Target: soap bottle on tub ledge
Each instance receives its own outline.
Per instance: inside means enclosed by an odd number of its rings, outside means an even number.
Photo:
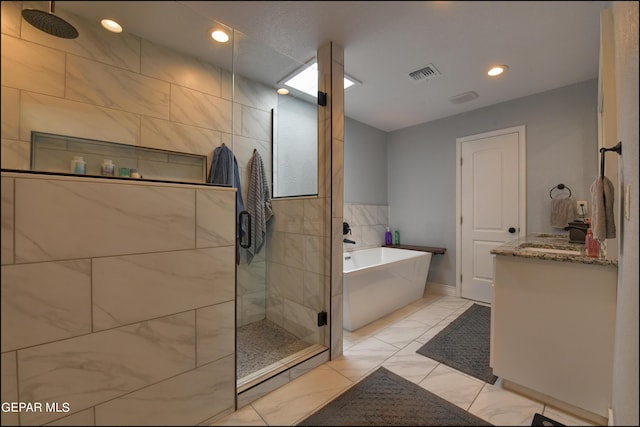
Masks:
[[[394,233],[394,245],[400,245],[400,235],[399,230],[396,229]]]
[[[387,225],[385,235],[385,245],[391,245],[392,243],[392,234],[389,227]]]

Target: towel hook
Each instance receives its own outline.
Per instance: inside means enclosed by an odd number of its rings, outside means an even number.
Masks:
[[[561,183],[551,189],[549,193],[550,198],[553,199],[552,192],[556,189],[563,190],[565,189],[569,191],[569,196],[568,194],[567,198],[570,198],[572,194],[571,189],[567,186],[565,186],[565,185]]]
[[[601,154],[601,177],[605,177],[605,153],[608,151],[614,151],[620,155],[621,155],[621,141],[619,141],[614,147],[608,148],[603,147],[599,150]]]

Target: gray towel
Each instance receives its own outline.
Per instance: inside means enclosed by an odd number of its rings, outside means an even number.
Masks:
[[[551,226],[555,228],[563,228],[567,226],[569,222],[576,220],[576,208],[574,199],[570,197],[569,198],[555,199],[551,199],[551,213],[550,218]]]
[[[263,245],[265,238],[267,222],[272,218],[273,214],[269,186],[262,159],[258,152],[254,149],[253,155],[249,162],[248,167],[250,175],[248,187],[247,206],[247,210],[251,216],[252,225],[251,238],[251,244],[247,249],[247,262],[250,263],[254,256],[259,252]]]
[[[590,188],[592,199],[592,206],[591,225],[594,238],[600,241],[603,241],[608,238],[616,238],[616,230],[614,220],[613,206],[614,202],[614,190],[613,185],[609,179],[603,176],[597,178],[592,184]]]

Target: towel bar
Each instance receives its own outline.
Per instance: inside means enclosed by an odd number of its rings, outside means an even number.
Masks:
[[[605,153],[608,151],[614,151],[621,155],[621,141],[619,141],[614,147],[608,148],[603,147],[599,150],[601,154],[601,177],[605,177]]]
[[[553,199],[552,192],[556,189],[563,190],[565,189],[569,191],[569,196],[568,194],[567,198],[570,198],[572,194],[571,189],[567,186],[565,186],[565,185],[561,183],[556,186],[551,188],[550,192],[549,193],[550,198]]]

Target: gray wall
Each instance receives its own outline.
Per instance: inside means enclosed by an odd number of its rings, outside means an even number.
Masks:
[[[598,173],[597,122],[597,79],[584,82],[392,132],[387,136],[387,160],[388,200],[390,208],[390,225],[400,230],[403,243],[442,247],[448,248],[446,255],[433,257],[428,281],[455,287],[456,247],[456,138],[521,125],[526,125],[527,165],[527,232],[558,232],[549,225],[550,189],[559,183],[569,186],[575,198],[590,201],[589,186]]]
[[[620,181],[623,186],[631,185],[631,217],[621,221],[619,228],[621,235],[619,239],[619,270],[613,380],[612,403],[615,425],[639,425],[639,379],[638,375],[639,353],[639,302],[638,285],[639,281],[638,254],[639,217],[638,204],[639,173],[638,160],[639,123],[638,70],[639,59],[638,34],[638,2],[614,2],[613,7],[616,62],[616,86],[618,121],[617,135],[623,146]]]
[[[386,143],[387,133],[357,121],[345,117],[344,171],[344,203],[357,203],[373,205],[387,205],[387,150]]]

